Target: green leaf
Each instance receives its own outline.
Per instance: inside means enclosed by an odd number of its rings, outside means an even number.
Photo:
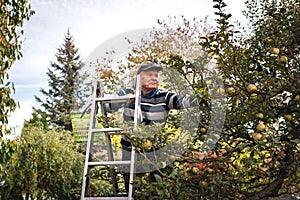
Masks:
[[[161,176],[157,175],[159,174],[154,174],[155,179],[158,184],[161,185],[162,185],[162,180]]]
[[[294,143],[300,144],[300,139],[295,139],[293,140],[290,141]]]

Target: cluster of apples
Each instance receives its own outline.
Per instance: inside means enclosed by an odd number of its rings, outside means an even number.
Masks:
[[[287,56],[283,55],[279,56],[278,57],[278,62],[283,64],[287,63],[288,59]],[[278,48],[272,47],[274,48],[271,48],[270,52],[275,55],[279,55],[280,51],[280,49]]]
[[[251,84],[250,83],[247,87],[247,90],[250,94],[250,99],[256,99],[257,97],[257,90],[258,90],[256,86],[257,85]]]
[[[255,141],[259,141],[263,139],[263,135],[261,133],[266,130],[266,125],[262,122],[261,122],[257,124],[256,128],[256,132],[253,133],[252,136]]]
[[[263,140],[261,139],[263,138],[261,133],[262,132],[266,129],[266,125],[262,122],[261,122],[257,124],[256,128],[256,132],[253,133],[252,136],[255,141]],[[256,86],[254,84],[250,84],[247,86],[247,90],[250,94],[250,98],[252,99],[255,99],[257,96],[257,90],[258,90]],[[263,118],[263,114],[262,113],[258,113],[257,112],[256,117],[261,119]]]
[[[225,163],[221,162],[213,161],[212,162],[208,161],[204,161],[204,160],[208,159],[218,159],[216,158],[223,156],[226,152],[225,148],[221,150],[221,151],[217,153],[203,154],[199,152],[195,151],[192,154],[192,158],[194,159],[184,163],[183,164],[186,169],[182,176],[185,178],[191,178],[190,175],[191,173],[195,179],[195,181],[198,181],[200,188],[205,189],[207,188],[208,184],[208,183],[205,177],[211,175],[213,175],[223,173],[224,170],[228,164],[230,165],[230,163]],[[204,175],[204,177],[202,176],[200,175]]]

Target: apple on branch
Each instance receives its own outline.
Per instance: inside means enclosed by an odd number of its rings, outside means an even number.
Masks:
[[[261,122],[262,123],[260,123],[256,126],[256,130],[259,132],[263,132],[266,128],[266,125],[265,124]]]
[[[278,55],[280,51],[279,48],[271,48],[271,53],[274,54]]]
[[[290,114],[286,114],[285,113],[284,118],[286,121],[291,121],[292,119],[292,115]]]
[[[258,141],[262,140],[262,134],[256,132],[252,134],[252,136],[254,140],[254,141]]]
[[[278,62],[283,64],[287,63],[288,59],[286,56],[281,56],[278,58]]]
[[[263,113],[257,113],[255,116],[260,119],[263,119],[264,117]]]
[[[147,141],[142,144],[142,148],[147,151],[151,150],[152,146],[153,148],[153,143],[152,142],[148,140],[149,141]]]
[[[253,93],[257,91],[257,87],[253,84],[249,84],[247,87],[247,91],[250,93]]]

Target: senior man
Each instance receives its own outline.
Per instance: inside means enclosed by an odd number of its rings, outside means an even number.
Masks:
[[[141,93],[140,103],[141,107],[142,116],[141,123],[145,125],[150,125],[154,123],[158,123],[165,124],[168,114],[171,109],[182,109],[191,107],[199,105],[196,98],[191,98],[187,95],[179,95],[174,93],[170,91],[159,89],[159,73],[162,69],[162,67],[152,63],[141,64],[136,74],[140,75]],[[134,115],[135,105],[132,101],[128,103],[123,105],[117,104],[110,104],[111,111],[115,111],[122,107],[124,108],[123,113],[123,119],[124,123],[129,122],[134,120]],[[130,160],[131,152],[131,146],[132,146],[130,141],[122,138],[121,142],[122,146],[122,160]],[[128,94],[134,94],[134,87],[125,87],[119,91],[118,95],[121,96]],[[129,174],[124,174],[125,183],[125,187],[128,192],[129,184]],[[150,181],[155,181],[154,174],[158,172],[151,172],[150,175]]]

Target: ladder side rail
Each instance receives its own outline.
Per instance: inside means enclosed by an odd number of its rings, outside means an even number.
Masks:
[[[141,97],[140,75],[137,75],[136,81],[135,98],[135,102],[134,121],[134,126],[133,128],[135,131],[138,126],[140,121],[140,95]],[[132,200],[133,198],[133,184],[132,186],[134,174],[135,168],[135,148],[136,147],[132,146],[131,157],[130,173],[129,180],[129,187],[128,196],[128,200]]]
[[[114,161],[113,151],[111,142],[111,138],[109,134],[107,133],[105,133],[105,136],[107,145],[108,157],[108,161]]]
[[[113,151],[111,143],[111,139],[110,135],[106,132],[105,133],[105,137],[107,145],[108,159],[109,161],[113,161],[114,159],[113,155]],[[105,107],[103,102],[99,101],[101,102],[99,102],[101,110],[101,114],[105,117],[105,121],[103,125],[101,125],[105,128],[109,129],[109,126],[107,120],[106,122],[107,118],[107,112],[105,111]]]
[[[83,200],[87,193],[89,183],[88,185],[87,182],[89,182],[89,179],[88,174],[89,168],[88,164],[91,156],[90,153],[93,142],[94,133],[92,131],[95,127],[96,121],[96,117],[98,110],[98,106],[96,101],[95,100],[97,96],[98,84],[99,80],[96,80],[94,84],[94,90],[91,114],[90,117],[90,121],[88,134],[88,138],[86,150],[86,154],[84,170],[82,185],[81,196],[81,200]],[[100,90],[101,95],[103,95],[103,92],[102,94]]]
[[[114,161],[113,151],[111,141],[111,135],[110,135],[107,133],[105,133],[105,136],[107,145],[108,157],[108,161]],[[118,185],[117,181],[116,174],[115,170],[113,166],[111,166],[109,171],[112,175],[113,192],[114,196],[116,196],[118,191]]]
[[[141,114],[140,107],[141,89],[140,82],[140,75],[137,75],[136,81],[135,98],[135,103],[134,120],[134,131],[137,128],[141,120],[140,118]]]
[[[113,151],[111,141],[111,135],[106,132],[105,133],[105,137],[107,148],[108,157],[108,161],[114,161]],[[110,167],[109,171],[112,176],[113,193],[115,197],[116,196],[118,192],[118,185],[117,181],[116,174],[114,167]],[[109,128],[109,125],[107,120],[108,118],[107,113],[105,109],[105,103],[108,103],[106,102],[101,100],[99,101],[101,112],[101,113],[104,117],[105,118],[104,122],[105,123],[101,125],[105,128]],[[100,86],[100,95],[105,96],[101,94],[102,91],[104,91],[103,86],[101,83]],[[96,101],[98,101],[97,99]]]

